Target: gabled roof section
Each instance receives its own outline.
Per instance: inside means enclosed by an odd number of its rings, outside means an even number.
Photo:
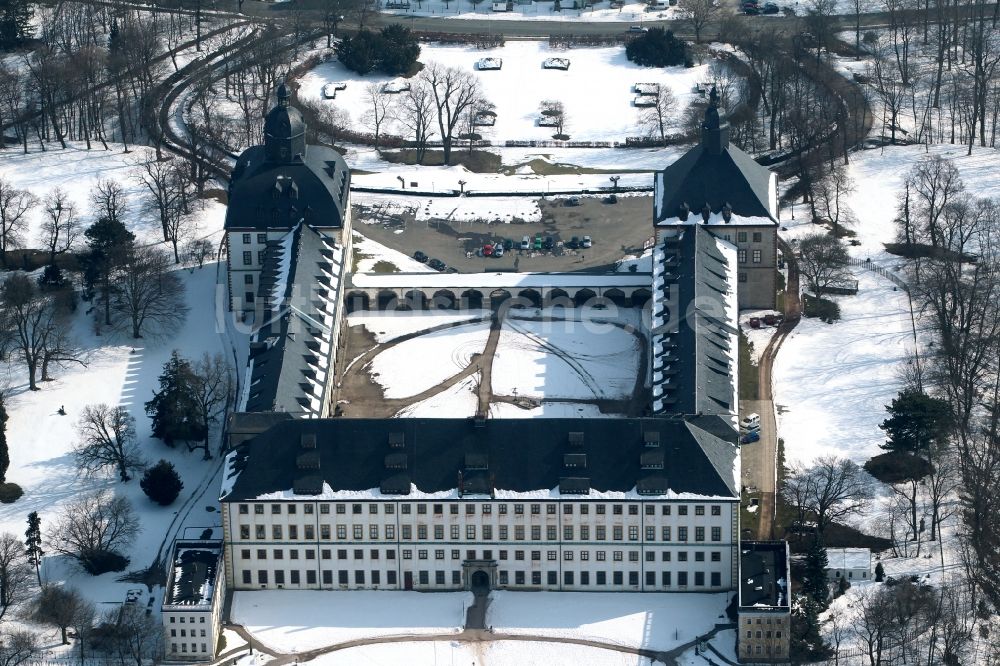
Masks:
[[[441,493],[456,497],[467,494],[552,496],[616,494],[629,497],[704,498],[735,499],[739,491],[733,486],[737,452],[735,431],[729,428],[730,442],[717,435],[725,433],[679,419],[503,419],[479,421],[472,419],[337,419],[296,419],[280,423],[237,449],[227,458],[223,495],[225,502],[258,499],[315,499],[316,493],[326,498]],[[663,469],[644,469],[642,454],[655,448],[663,452]],[[318,458],[302,466],[303,441],[314,443]],[[303,493],[299,481],[308,477],[315,492]],[[710,427],[722,429],[726,425],[718,421]]]
[[[331,380],[334,349],[333,335],[344,275],[344,252],[333,239],[301,222],[280,240],[271,242],[266,249],[258,295],[265,305],[263,323],[254,334],[251,342],[247,376],[239,407],[240,411],[253,412],[283,411],[299,416],[314,417],[323,416],[328,385]]]
[[[737,379],[738,373],[738,347],[736,277],[736,248],[717,238],[705,227],[692,227],[665,232],[653,251],[654,281],[652,313],[653,414],[716,415],[734,419],[738,411]]]
[[[292,229],[301,219],[313,226],[321,228],[341,228],[345,219],[349,199],[350,173],[346,162],[338,152],[325,146],[310,145],[304,155],[287,162],[268,160],[265,146],[252,146],[240,155],[231,175],[225,228],[265,231],[269,229]]]
[[[728,222],[719,215],[710,220],[709,224],[777,224],[777,176],[766,167],[759,164],[737,146],[729,145],[720,153],[716,154],[707,150],[703,144],[699,144],[665,169],[655,173],[654,190],[654,224],[695,224],[703,222],[702,209],[706,202],[712,214],[720,214],[727,204],[731,207],[733,218]],[[679,212],[685,204],[690,212],[686,220],[679,219]]]

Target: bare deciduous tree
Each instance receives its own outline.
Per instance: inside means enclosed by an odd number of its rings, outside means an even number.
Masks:
[[[230,403],[232,398],[233,382],[231,367],[221,353],[211,355],[207,353],[193,365],[192,392],[205,433],[205,439],[203,445],[205,460],[211,459],[209,444],[211,426]],[[196,442],[188,442],[189,447],[192,451],[199,446]]]
[[[14,630],[0,634],[0,666],[18,666],[34,658],[39,649],[38,638],[36,634],[27,630]]]
[[[27,213],[38,204],[37,198],[28,191],[19,189],[0,177],[0,262],[6,269],[7,265],[7,252],[23,247],[24,235],[28,226]]]
[[[79,496],[67,504],[63,514],[52,527],[48,538],[55,551],[76,559],[84,569],[89,571],[110,553],[115,554],[127,548],[141,530],[139,522],[127,498],[116,496],[111,490],[103,490],[90,494]]]
[[[817,459],[811,467],[792,467],[786,480],[785,495],[790,501],[801,503],[801,510],[815,516],[818,529],[821,534],[830,523],[861,513],[873,496],[873,490],[866,474],[857,464],[846,458],[826,456]]]
[[[184,298],[183,284],[170,269],[170,259],[163,251],[152,247],[134,247],[127,252],[116,275],[113,302],[114,309],[125,317],[132,338],[140,338],[146,335],[164,335],[176,330],[185,319],[187,311]]]
[[[128,210],[129,205],[127,195],[121,184],[117,180],[101,179],[92,188],[90,196],[91,206],[97,218],[103,218],[116,223],[124,223],[124,217]]]
[[[82,470],[89,474],[99,474],[110,468],[117,472],[121,482],[127,482],[131,478],[130,473],[143,469],[144,465],[136,439],[135,420],[124,406],[113,407],[103,403],[85,406],[78,424],[79,441],[74,447],[74,455]]]
[[[44,369],[43,380],[48,378],[49,363],[73,360],[79,362],[69,338],[63,314],[52,295],[41,292],[32,280],[21,272],[9,276],[0,288],[0,330],[3,334],[3,346],[14,350],[25,364],[28,372],[29,390],[38,390],[37,376],[39,369]]]
[[[844,281],[850,277],[848,253],[842,242],[835,237],[825,233],[817,233],[802,238],[799,245],[800,256],[798,260],[800,272],[806,279],[808,286],[817,297],[821,297],[828,288]]]
[[[432,129],[434,121],[435,105],[433,93],[429,85],[423,80],[412,81],[410,88],[402,99],[397,118],[411,133],[414,141],[416,164],[422,164],[426,154],[428,140],[433,133]]]
[[[374,148],[379,151],[381,132],[385,123],[392,115],[393,95],[385,91],[383,82],[374,81],[367,84],[364,89],[363,98],[366,109],[361,119],[374,135]]]
[[[5,531],[0,537],[0,620],[4,616],[9,608],[24,600],[28,591],[33,578],[31,567],[28,565],[23,544],[17,536]],[[0,666],[2,666],[2,657],[0,657]]]
[[[641,108],[639,114],[639,124],[649,136],[658,136],[662,145],[666,145],[666,131],[676,107],[676,100],[672,92],[667,88],[661,86],[652,98],[653,105]]]
[[[685,21],[691,28],[695,34],[696,42],[700,44],[701,33],[717,14],[719,9],[714,0],[682,0],[679,4],[681,9],[685,12]]]
[[[49,263],[54,265],[56,256],[71,250],[81,234],[81,226],[77,216],[75,204],[69,198],[67,193],[61,187],[55,187],[44,200],[44,216],[41,226],[42,240],[49,252]]]
[[[841,226],[850,224],[853,220],[852,212],[846,202],[848,195],[854,192],[855,186],[846,166],[842,164],[837,164],[825,173],[824,177],[817,182],[814,189],[817,199],[817,208],[819,213],[831,223],[834,236],[839,238]]]
[[[112,639],[112,648],[117,654],[122,663],[130,660],[139,666],[160,656],[162,649],[163,628],[161,624],[145,612],[143,608],[135,604],[127,604],[119,610],[109,611],[104,618],[104,624],[116,627]]]
[[[66,645],[70,643],[67,632],[70,627],[74,626],[81,610],[89,604],[76,590],[70,587],[50,584],[43,586],[41,592],[35,600],[32,617],[35,621],[58,628],[61,632],[62,643]]]
[[[447,66],[437,62],[431,62],[422,71],[420,77],[431,90],[437,115],[438,127],[443,146],[443,165],[450,165],[452,144],[455,129],[467,108],[480,101],[483,97],[479,81],[472,73],[456,67]]]

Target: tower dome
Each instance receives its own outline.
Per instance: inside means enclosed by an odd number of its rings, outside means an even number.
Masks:
[[[305,136],[305,124],[299,111],[289,105],[289,93],[286,86],[283,82],[276,91],[277,104],[266,116],[264,126],[264,140],[266,156],[269,161],[288,163],[302,158],[306,151]]]

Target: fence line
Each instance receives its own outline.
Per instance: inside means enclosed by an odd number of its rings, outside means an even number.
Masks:
[[[886,269],[871,262],[870,258],[863,260],[855,258],[850,258],[850,265],[861,267],[873,272],[889,280],[909,294],[910,292],[910,287],[900,276]]]

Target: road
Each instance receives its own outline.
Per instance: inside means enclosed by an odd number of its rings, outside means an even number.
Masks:
[[[773,523],[776,509],[777,445],[778,435],[772,389],[772,370],[774,360],[784,341],[801,319],[801,304],[799,296],[799,273],[792,248],[782,240],[778,240],[788,266],[785,293],[783,322],[778,327],[761,356],[758,366],[759,395],[757,400],[740,401],[741,417],[753,412],[761,416],[761,436],[760,441],[741,447],[742,478],[744,486],[756,488],[759,492],[758,522],[757,539],[768,540],[773,538]]]

